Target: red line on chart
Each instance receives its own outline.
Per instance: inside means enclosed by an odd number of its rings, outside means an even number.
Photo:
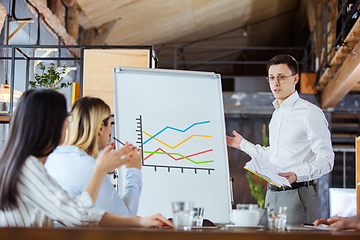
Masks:
[[[208,149],[210,150],[207,150],[193,154],[186,156],[185,157],[188,157],[186,158],[198,155],[212,151],[214,150],[212,149]],[[177,158],[175,158],[169,154],[165,154],[167,155],[173,159],[173,160],[177,161],[185,158],[183,157]],[[166,153],[166,151],[162,150],[164,149],[159,148],[153,152],[163,151],[161,152]],[[154,154],[155,153],[152,153],[145,158],[144,157],[144,161]]]

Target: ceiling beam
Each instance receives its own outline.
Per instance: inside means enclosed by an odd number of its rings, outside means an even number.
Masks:
[[[98,34],[95,39],[95,44],[98,45],[102,45],[106,43],[106,39],[108,36],[110,32],[113,28],[117,20],[113,20],[113,21],[108,22],[97,28],[97,32]]]
[[[324,109],[333,108],[344,98],[346,94],[350,92],[359,81],[360,77],[360,42],[354,48],[352,52],[346,59],[342,65],[332,79],[328,83],[322,92],[321,97],[321,107]]]

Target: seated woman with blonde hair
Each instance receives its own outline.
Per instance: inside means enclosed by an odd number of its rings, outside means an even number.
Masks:
[[[112,133],[111,116],[111,112],[109,107],[105,102],[98,98],[88,97],[84,97],[77,100],[70,109],[70,118],[69,127],[63,145],[57,147],[49,157],[44,167],[63,189],[70,193],[79,194],[85,190],[91,178],[92,172],[95,165],[99,150],[103,150],[109,142]],[[114,214],[136,216],[142,184],[141,165],[141,156],[140,151],[134,151],[130,160],[125,165],[127,169],[126,178],[126,185],[123,198],[120,197],[115,190],[113,185],[108,177],[103,178],[98,198],[95,204],[96,208],[101,209]]]
[[[55,220],[67,226],[136,227],[147,227],[167,225],[173,226],[172,223],[159,214],[144,218],[114,215],[94,207],[101,183],[107,173],[129,161],[136,150],[126,144],[123,148],[112,151],[114,145],[109,145],[98,156],[93,170],[91,179],[85,191],[78,195],[67,193],[49,176],[44,167],[47,157],[57,146],[63,142],[68,125],[66,103],[65,98],[58,92],[46,89],[26,91],[20,99],[10,123],[10,128],[7,141],[0,159],[0,226],[7,227],[52,227]]]

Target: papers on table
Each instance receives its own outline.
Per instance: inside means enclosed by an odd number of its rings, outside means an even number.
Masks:
[[[317,231],[322,230],[329,231],[331,229],[328,225],[322,224],[318,225],[320,226],[303,225],[286,225],[286,230],[305,231]]]
[[[258,157],[252,157],[251,161],[247,162],[244,168],[249,171],[269,182],[279,187],[286,186],[291,186],[291,185],[287,179],[278,175],[279,172],[287,172],[282,168],[262,158]]]

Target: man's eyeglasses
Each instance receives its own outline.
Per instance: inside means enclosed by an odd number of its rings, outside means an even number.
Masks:
[[[266,80],[270,83],[272,84],[276,82],[276,80],[277,80],[279,84],[283,84],[287,78],[293,76],[297,74],[293,74],[288,76],[279,75],[275,77],[276,76],[267,77]]]

